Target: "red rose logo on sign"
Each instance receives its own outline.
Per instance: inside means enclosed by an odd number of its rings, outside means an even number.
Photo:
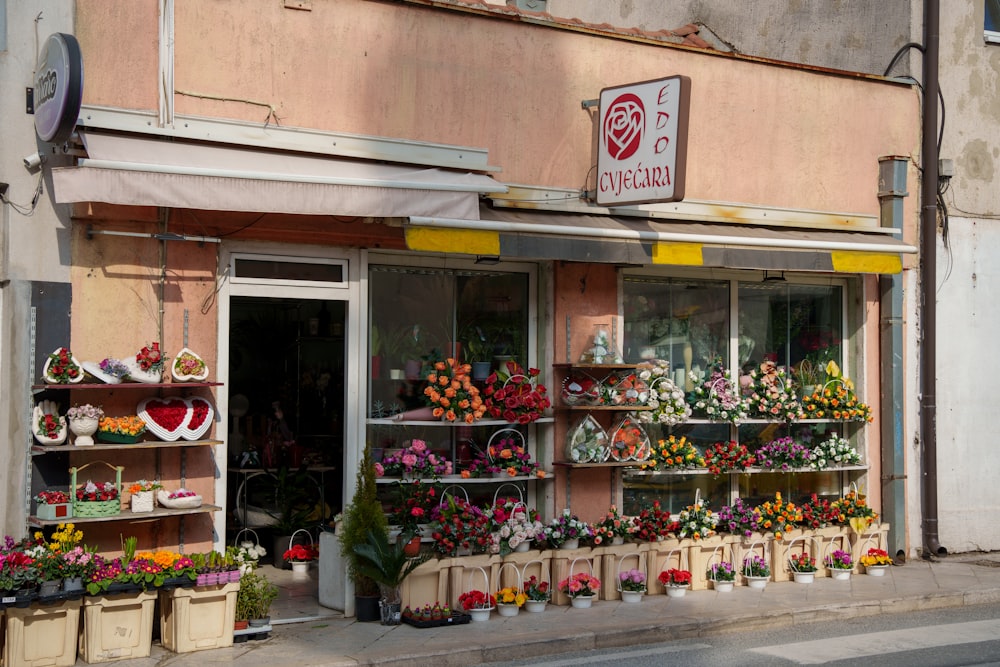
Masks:
[[[638,149],[641,144],[645,125],[645,110],[641,99],[634,94],[628,93],[616,98],[606,113],[603,129],[603,137],[607,150],[611,157],[618,160],[625,160],[632,156]]]

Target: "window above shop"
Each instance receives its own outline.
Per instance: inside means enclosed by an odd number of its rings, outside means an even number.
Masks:
[[[984,15],[984,38],[987,43],[1000,43],[1000,0],[985,0],[984,4],[985,8]]]

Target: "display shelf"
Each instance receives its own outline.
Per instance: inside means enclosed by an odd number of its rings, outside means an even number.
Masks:
[[[749,468],[742,470],[725,471],[719,475],[746,474],[793,474],[853,471],[868,471],[868,465],[852,465],[848,466],[832,466],[818,470],[811,468],[797,468],[784,471],[761,468]],[[640,470],[627,472],[631,476],[659,476],[700,475],[713,474],[706,468],[692,468],[690,469],[666,470]]]
[[[60,390],[77,390],[81,389],[96,390],[137,389],[160,389],[167,388],[176,389],[223,386],[222,382],[182,382],[148,383],[124,382],[119,384],[99,383],[57,384],[37,384],[31,386],[32,391],[37,393],[43,390],[55,389]]]
[[[214,505],[204,504],[196,508],[179,509],[155,508],[152,512],[136,513],[125,510],[114,516],[102,517],[73,517],[69,519],[63,518],[51,520],[41,519],[33,515],[28,517],[28,523],[35,527],[52,526],[69,522],[76,524],[110,522],[122,521],[135,522],[155,520],[176,516],[180,516],[221,511],[221,507]]]
[[[598,364],[576,363],[552,363],[553,368],[557,370],[579,370],[583,371],[596,370],[635,370],[638,364]]]
[[[526,481],[546,481],[554,478],[551,473],[547,473],[543,478],[536,475],[526,475],[499,477],[464,478],[459,475],[444,476],[437,478],[423,478],[417,479],[413,478],[381,477],[376,479],[376,483],[384,485],[400,482],[408,483],[413,482],[419,482],[427,484],[432,484],[436,483],[448,485],[485,484],[497,484]]]
[[[365,422],[369,425],[408,426],[445,427],[453,428],[460,427],[477,427],[492,426],[515,427],[519,424],[509,422],[505,420],[477,420],[470,424],[463,421],[457,421],[451,422],[444,420],[396,420],[389,418],[370,418]],[[550,424],[553,418],[542,418],[533,423],[539,423],[546,419]]]
[[[624,406],[602,405],[589,406],[577,405],[571,406],[563,405],[554,406],[556,410],[565,411],[598,412],[598,411],[621,412],[630,412],[649,411],[655,409],[649,406]]]
[[[637,461],[613,461],[609,460],[604,462],[595,462],[577,463],[565,461],[557,461],[553,462],[554,466],[573,468],[620,468],[641,466],[643,462]]]
[[[217,446],[222,444],[222,440],[202,440],[192,441],[180,440],[178,441],[140,441],[135,443],[125,444],[99,443],[89,446],[76,446],[69,444],[48,446],[42,445],[32,445],[31,450],[31,455],[43,455],[51,453],[74,453],[94,451],[133,449],[163,449],[204,446]]]

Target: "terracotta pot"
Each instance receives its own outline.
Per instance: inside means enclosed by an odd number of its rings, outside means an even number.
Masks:
[[[421,537],[418,535],[410,539],[404,546],[404,554],[408,557],[413,558],[418,556],[420,552]]]

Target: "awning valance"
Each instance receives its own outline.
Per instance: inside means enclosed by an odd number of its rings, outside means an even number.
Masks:
[[[478,216],[480,193],[507,191],[504,185],[482,174],[305,155],[281,152],[84,131],[80,132],[88,155],[75,166],[52,169],[55,200],[61,203],[91,201],[115,204],[232,211],[383,217],[442,216],[475,220]]]
[[[482,207],[478,220],[462,220],[430,217],[411,217],[405,228],[407,246],[413,250],[447,252],[515,258],[650,265],[694,266],[769,270],[862,273],[899,273],[902,269],[902,253],[915,253],[917,249],[884,233],[782,229],[755,226],[680,222],[579,214],[566,214]]]

